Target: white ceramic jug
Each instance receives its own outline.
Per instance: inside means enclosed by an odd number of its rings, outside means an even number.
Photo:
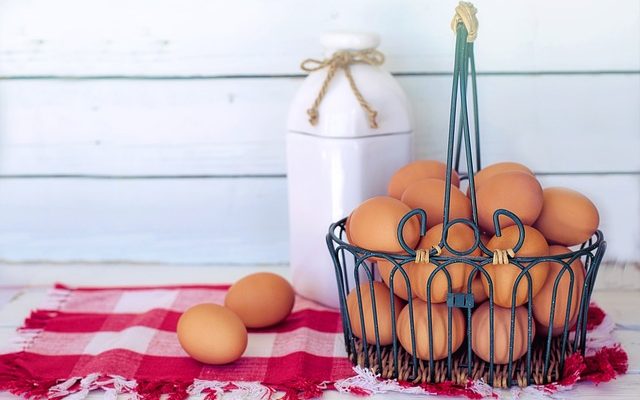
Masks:
[[[336,278],[334,268],[325,239],[330,224],[346,216],[363,201],[374,196],[386,194],[387,183],[395,171],[412,160],[413,129],[409,105],[403,90],[389,73],[377,66],[364,63],[357,63],[349,66],[354,81],[362,97],[376,113],[377,127],[372,127],[370,116],[358,100],[345,74],[344,69],[338,68],[317,108],[317,123],[311,124],[308,111],[316,100],[330,67],[311,72],[298,91],[289,112],[287,142],[287,166],[290,236],[290,263],[292,271],[292,283],[298,294],[332,307],[339,307]],[[354,52],[376,48],[380,41],[376,34],[334,32],[323,35],[321,42],[325,50],[325,56],[328,60],[337,52],[345,50]],[[353,271],[348,274],[353,278]]]

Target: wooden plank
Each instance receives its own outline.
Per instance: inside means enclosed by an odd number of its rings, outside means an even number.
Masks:
[[[70,260],[196,263],[248,264],[253,263],[282,263],[287,261],[287,217],[286,182],[284,178],[260,178],[226,179],[212,179],[99,180],[91,179],[0,179],[0,258],[7,260],[44,260],[61,262]],[[640,248],[640,227],[631,221],[640,221],[640,175],[619,175],[615,176],[564,176],[542,177],[543,184],[569,186],[584,192],[599,206],[602,219],[601,226],[609,243],[607,258],[611,260],[637,260]]]
[[[271,174],[284,172],[284,141],[286,110],[299,82],[289,79],[272,80],[106,81],[0,81],[0,123],[3,128],[0,134],[3,149],[0,164],[2,174],[86,174],[131,175]]]
[[[119,260],[197,263],[271,264],[284,262],[287,258],[286,182],[283,178],[267,179],[111,180],[56,179],[0,180],[0,258],[7,260],[48,260],[57,261],[80,260]]]
[[[285,174],[285,121],[289,104],[301,82],[297,79],[275,79],[181,80],[150,81],[146,80],[85,81],[71,80],[39,81],[0,81],[0,139],[2,146],[0,157],[0,175],[93,174],[127,176],[146,175],[208,175]],[[502,160],[519,160],[539,172],[640,171],[640,113],[640,75],[596,76],[483,76],[479,78],[482,147],[484,164]],[[414,108],[418,154],[423,157],[445,159],[451,78],[442,76],[399,78]]]
[[[640,171],[640,157],[636,157],[640,149],[640,115],[633,110],[640,109],[640,75],[635,76],[602,76],[494,77],[480,77],[478,81],[481,148],[484,166],[497,161],[516,160],[539,172]],[[405,78],[400,81],[408,93],[414,109],[419,154],[424,157],[444,160],[447,145],[450,78],[412,80]]]
[[[246,275],[257,272],[272,272],[290,278],[289,266],[285,264],[276,264],[272,265],[251,263],[243,265],[223,264],[213,266],[209,264],[152,264],[127,262],[97,263],[78,262],[72,263],[67,262],[63,263],[44,262],[40,263],[17,263],[1,262],[1,266],[3,273],[3,285],[18,285],[27,286],[29,290],[43,290],[55,283],[60,282],[72,286],[128,286],[173,285],[198,283],[209,284],[221,284],[232,283]],[[0,324],[4,321],[0,317]],[[106,269],[109,273],[105,274]]]
[[[381,49],[388,55],[387,69],[397,72],[449,72],[452,66],[453,36],[448,25],[456,2],[361,0],[353,1],[327,0],[322,2],[286,0],[273,4],[260,1],[239,2],[196,0],[33,0],[1,0],[0,5],[0,76],[64,75],[69,76],[124,75],[171,76],[258,74],[298,74],[300,59],[321,54],[318,38],[322,31],[340,29],[377,31],[383,38]],[[609,3],[596,0],[574,0],[558,2],[523,1],[512,4],[497,0],[484,0],[479,5],[480,34],[477,47],[479,69],[486,71],[563,71],[640,70],[639,30],[640,6],[636,0],[619,0],[613,8]]]

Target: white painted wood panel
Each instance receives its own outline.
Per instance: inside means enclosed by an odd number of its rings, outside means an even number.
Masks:
[[[97,180],[71,179],[0,179],[0,258],[7,260],[118,260],[205,263],[281,263],[287,260],[287,224],[286,182],[283,178],[269,179],[256,179]]]
[[[177,266],[173,264],[144,264],[127,262],[111,263],[86,263],[82,262],[68,263],[13,263],[1,262],[0,266],[3,273],[3,286],[25,286],[42,288],[43,293],[51,284],[61,281],[65,284],[73,286],[136,286],[192,284],[196,283],[209,284],[219,284],[232,283],[249,274],[268,271],[290,278],[290,270],[287,264],[252,264],[242,265],[224,264],[216,265],[214,271],[209,264],[185,264]],[[11,325],[12,321],[8,316],[0,314],[0,327]],[[64,275],[60,276],[60,271],[65,271]],[[108,275],[104,273],[105,269],[109,271]]]
[[[453,37],[448,25],[457,1],[385,0],[339,1],[288,0],[279,2],[202,0],[1,0],[0,5],[0,76],[56,75],[77,76],[113,75],[187,75],[286,74],[299,73],[298,66],[302,58],[321,54],[317,39],[321,32],[333,29],[369,30],[379,32],[383,39],[381,50],[388,54],[388,69],[397,72],[449,72],[452,65]],[[527,1],[484,0],[475,2],[479,9],[480,34],[477,46],[479,69],[485,71],[555,71],[640,70],[640,31],[636,28],[640,22],[640,4],[635,0],[603,1],[599,0]]]
[[[0,179],[0,258],[6,260],[41,260],[58,261],[81,260],[194,263],[283,263],[287,261],[287,231],[286,182],[285,178],[245,178],[241,179],[158,179],[154,180],[44,179]],[[640,250],[640,175],[620,175],[616,176],[554,176],[540,178],[544,185],[565,185],[581,191],[593,199],[600,209],[603,230],[609,243],[607,258],[611,260],[637,260]]]
[[[289,104],[300,83],[300,78],[272,79],[134,80],[0,80],[0,175],[28,174],[177,175],[285,174],[285,122]],[[640,171],[640,79],[639,75],[558,76],[483,76],[479,78],[482,145],[485,163],[511,159],[518,160],[541,172]],[[441,159],[445,157],[451,77],[443,76],[399,77],[414,108],[419,156]]]

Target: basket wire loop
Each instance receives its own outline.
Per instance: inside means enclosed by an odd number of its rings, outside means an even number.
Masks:
[[[518,228],[518,240],[512,248],[491,250],[481,241],[476,198],[475,173],[481,168],[478,105],[474,45],[464,24],[456,18],[456,41],[447,144],[442,238],[432,248],[416,251],[403,239],[404,226],[412,219],[419,219],[421,238],[426,234],[428,214],[422,209],[412,210],[403,217],[398,225],[396,235],[404,254],[374,251],[348,243],[345,239],[346,217],[330,225],[326,240],[335,269],[346,349],[354,363],[377,370],[381,375],[416,382],[435,382],[443,380],[460,380],[485,378],[489,385],[498,386],[541,384],[560,378],[565,356],[572,351],[579,351],[583,356],[586,350],[587,314],[597,274],[607,246],[602,232],[598,231],[576,251],[543,257],[517,256],[525,241],[525,228],[521,220],[512,212],[502,209],[496,210],[492,217],[496,236],[502,236],[501,219]],[[384,347],[380,342],[380,328],[374,286],[376,265],[381,259],[391,264],[389,279],[391,315],[396,315],[395,292],[398,278],[407,288],[410,349],[400,347],[395,317],[390,320],[392,344]],[[503,364],[496,363],[496,285],[488,268],[498,269],[503,268],[519,268],[511,293],[510,320],[508,324],[508,360]],[[489,347],[488,362],[481,360],[473,351],[473,282],[478,276],[482,278],[488,297]],[[553,266],[560,266],[558,274],[545,284],[552,285],[548,327],[538,330],[539,340],[534,338],[533,293],[532,269]],[[441,328],[433,325],[432,296],[434,279],[441,281],[443,273],[447,290],[447,358],[434,360],[434,330]],[[472,219],[450,219],[452,171],[459,172],[463,155],[467,170],[459,176],[468,180]],[[411,287],[408,269],[422,262],[432,264],[433,268],[425,284],[427,315],[415,315],[414,293],[418,287]],[[527,355],[514,360],[518,289],[527,282],[527,312],[526,353],[520,342],[518,353]],[[466,344],[453,354],[453,307],[466,308]],[[464,224],[474,232],[474,244],[468,249],[455,249],[448,242],[450,228],[457,224]],[[417,318],[425,318],[430,356],[422,360],[418,358]],[[454,293],[451,264],[462,264],[469,269],[467,280],[460,293]],[[369,291],[373,321],[373,331],[368,336],[363,303],[364,289]],[[583,286],[577,287],[578,278],[571,266],[574,261],[583,262],[585,273]],[[355,289],[358,315],[350,315],[346,296]],[[556,315],[564,310],[564,323],[558,337],[554,335]],[[467,17],[475,18],[475,9],[467,4],[461,4]],[[473,120],[470,127],[467,87],[470,86]],[[353,324],[359,320],[362,335],[359,339],[354,335]],[[556,310],[557,305],[567,300],[563,310]],[[575,290],[582,293],[576,306]],[[559,298],[568,279],[569,287]],[[480,256],[471,255],[480,248]],[[500,349],[502,361],[506,350]],[[368,284],[360,285],[363,278]],[[537,347],[534,354],[534,339]]]
[[[406,224],[412,217],[417,215],[420,216],[420,235],[421,237],[425,235],[427,230],[427,215],[425,211],[421,209],[414,209],[408,213],[403,217],[399,223],[397,230],[397,235],[398,241],[401,246],[410,256],[415,257],[416,255],[416,251],[406,243],[403,236],[404,228]]]

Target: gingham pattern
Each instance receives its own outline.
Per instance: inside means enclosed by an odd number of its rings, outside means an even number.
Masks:
[[[248,349],[240,360],[226,366],[207,366],[192,359],[180,348],[175,331],[178,318],[184,310],[196,304],[208,302],[222,304],[228,286],[205,286],[145,288],[70,288],[58,285],[50,295],[48,308],[34,311],[21,330],[23,340],[21,351],[0,356],[0,380],[17,365],[22,366],[35,381],[63,381],[75,377],[86,377],[96,373],[105,376],[111,375],[137,381],[190,383],[197,379],[210,381],[255,382],[276,385],[303,380],[317,382],[333,381],[354,375],[352,366],[346,358],[341,322],[339,313],[300,297],[296,298],[294,309],[286,321],[272,328],[249,331]]]

